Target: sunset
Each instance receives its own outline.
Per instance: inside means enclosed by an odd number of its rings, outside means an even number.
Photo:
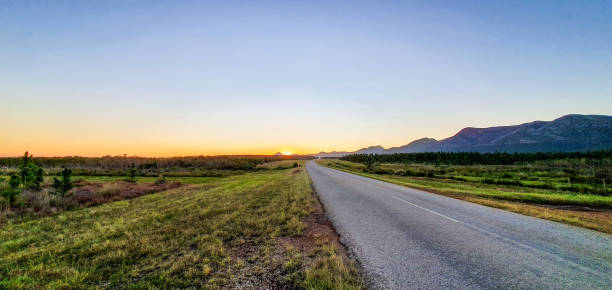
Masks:
[[[72,2],[66,1],[45,4],[33,1],[4,1],[0,9],[2,49],[0,55],[1,136],[0,156],[19,156],[27,149],[41,156],[80,155],[84,156],[127,155],[165,156],[235,154],[273,154],[285,147],[304,154],[336,150],[355,150],[372,145],[400,146],[423,137],[445,139],[464,127],[483,127],[518,124],[536,120],[551,120],[569,113],[608,114],[612,109],[610,76],[611,40],[608,4],[568,2],[560,6],[554,2],[490,3],[443,3],[400,2],[377,5],[373,3],[283,3],[266,1],[258,5],[243,5],[233,1],[215,2],[183,1],[175,4],[143,1]]]
[[[606,289],[612,289],[612,11],[612,1],[543,0],[309,1],[0,0],[0,289]]]

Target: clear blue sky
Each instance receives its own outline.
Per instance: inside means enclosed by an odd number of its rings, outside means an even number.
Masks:
[[[162,155],[295,152],[307,153],[325,150],[351,150],[370,145],[399,146],[421,137],[446,138],[465,126],[493,126],[552,119],[568,113],[612,114],[612,1],[214,1],[0,1],[0,155],[17,155],[27,149],[39,155],[90,155],[117,154]]]

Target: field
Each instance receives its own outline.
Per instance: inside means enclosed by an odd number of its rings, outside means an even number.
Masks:
[[[341,170],[397,184],[420,189],[452,197],[520,213],[588,228],[612,234],[612,195],[584,193],[589,188],[600,188],[595,185],[573,184],[573,188],[584,188],[583,193],[570,191],[561,187],[554,189],[541,188],[538,184],[549,184],[554,180],[560,180],[559,172],[564,172],[558,162],[571,162],[569,161],[555,161],[537,162],[525,165],[435,165],[413,164],[366,164],[331,159],[327,160],[317,160],[320,164]],[[521,180],[521,182],[508,182],[511,180]]]
[[[81,208],[69,209],[45,217],[13,218],[0,227],[0,288],[182,288],[186,287],[207,288],[237,288],[254,287],[277,288],[364,288],[357,265],[347,256],[311,187],[309,177],[302,165],[293,168],[294,161],[284,169],[275,164],[272,169],[252,170],[246,173],[221,177],[180,177],[167,179],[180,181],[183,186],[134,198]],[[74,179],[81,182],[116,183],[126,178],[119,176],[78,176]],[[155,181],[145,177],[138,177],[134,186]]]

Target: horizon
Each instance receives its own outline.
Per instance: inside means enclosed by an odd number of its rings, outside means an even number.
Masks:
[[[432,139],[437,141],[441,141],[456,135],[455,133],[454,135],[439,139],[428,137],[423,137],[409,141],[401,145],[393,146],[385,146],[380,144],[357,148],[356,149],[342,150],[322,151],[305,153],[295,152],[287,150],[281,151],[276,151],[275,153],[261,154],[240,153],[234,154],[203,154],[183,155],[153,156],[139,155],[117,154],[93,155],[38,155],[34,157],[49,158],[80,157],[89,158],[117,157],[136,158],[173,158],[196,157],[242,157],[265,156],[308,156],[315,156],[321,153],[332,153],[351,152],[376,147],[381,147],[384,149],[389,149],[406,145],[418,140],[427,139]],[[567,114],[551,120],[537,120],[521,123],[524,124],[534,122],[548,122],[553,121],[559,118],[571,115],[582,115],[580,114]],[[503,125],[484,127],[465,127],[461,129],[470,128],[483,129],[506,126],[521,125],[519,124],[512,124],[508,125]],[[21,155],[0,155],[0,158],[19,158],[23,156],[22,152]],[[585,114],[584,116],[605,116],[610,117],[610,115]],[[28,152],[32,155],[30,151],[23,151]]]
[[[237,1],[218,3],[185,2],[177,3],[107,1],[103,3],[60,1],[42,5],[38,2],[17,1],[0,3],[0,57],[5,65],[0,67],[0,116],[0,157],[17,157],[28,151],[39,157],[74,156],[92,157],[133,155],[144,157],[250,155],[270,155],[280,152],[302,154],[337,151],[353,151],[370,146],[397,147],[422,138],[445,139],[465,128],[517,125],[538,120],[552,120],[568,114],[609,115],[612,110],[612,33],[612,3],[605,1],[540,1],[533,3],[425,1],[372,3],[364,2],[307,3],[266,1],[256,4]]]

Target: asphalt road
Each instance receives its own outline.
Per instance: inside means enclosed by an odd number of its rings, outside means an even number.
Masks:
[[[448,288],[475,289],[488,288],[575,289],[612,289],[612,236],[605,234],[483,206],[343,172],[321,166],[313,162],[308,162],[307,169],[329,217],[342,239],[363,266],[369,288],[434,289]]]

